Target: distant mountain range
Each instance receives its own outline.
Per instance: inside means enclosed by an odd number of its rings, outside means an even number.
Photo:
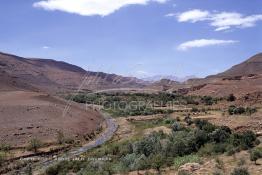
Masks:
[[[16,88],[27,89],[36,89],[51,92],[56,92],[70,90],[75,90],[79,88],[86,90],[93,90],[113,88],[120,88],[129,87],[141,88],[145,86],[143,81],[133,77],[125,77],[114,74],[109,74],[101,72],[97,72],[87,71],[77,66],[67,63],[59,61],[48,59],[43,59],[25,58],[9,54],[4,53],[0,53],[0,89]]]
[[[166,79],[179,82],[183,82],[188,80],[189,79],[197,78],[196,76],[192,75],[191,76],[179,77],[171,75],[156,75],[154,76],[142,78],[142,80],[151,82],[155,82],[159,81],[163,79]]]
[[[202,79],[191,79],[186,82],[187,87],[191,87],[189,94],[198,95],[224,96],[232,93],[241,96],[252,93],[258,92],[262,93],[262,53],[260,53],[255,55],[243,62],[234,66],[227,70],[221,73],[214,75],[208,76]],[[191,88],[196,87],[198,88]]]
[[[142,79],[143,80],[133,77],[126,77],[114,74],[109,74],[101,72],[97,72],[87,71],[77,66],[63,62],[47,59],[40,59],[26,58],[4,53],[0,53],[0,90],[17,89],[27,89],[37,91],[45,91],[53,93],[64,91],[70,91],[79,89],[84,90],[98,90],[116,88],[130,88],[149,89],[169,91],[178,91],[189,94],[196,95],[205,95],[224,96],[230,93],[240,94],[241,95],[252,92],[262,91],[262,53],[260,53],[237,65],[236,65],[224,72],[204,78],[197,78],[194,76],[189,76],[181,78],[174,76],[164,76],[158,75]]]

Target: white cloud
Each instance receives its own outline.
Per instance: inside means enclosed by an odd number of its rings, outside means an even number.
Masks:
[[[242,28],[252,27],[256,25],[256,22],[261,21],[262,21],[262,14],[253,15],[247,16],[245,16],[242,14],[234,12],[212,12],[196,9],[188,11],[179,14],[176,16],[178,21],[181,22],[189,22],[193,23],[201,21],[208,21],[210,26],[211,26],[215,27],[215,31],[218,31],[227,30],[233,27]]]
[[[208,16],[209,18],[209,13],[208,11],[204,11],[197,9],[193,9],[195,10],[192,10],[182,13],[178,15],[177,16],[178,21],[181,22],[187,22],[187,21],[191,22],[195,23],[194,22],[206,20],[207,18]]]
[[[166,17],[172,17],[176,15],[175,13],[169,13],[164,16]]]
[[[51,47],[47,46],[43,46],[42,49],[49,49]]]
[[[257,15],[245,16],[239,13],[233,13],[224,12],[217,14],[213,14],[210,20],[211,20],[211,24],[209,25],[216,27],[216,31],[225,30],[230,29],[228,28],[235,27],[244,28],[251,27],[255,26],[256,22],[262,20],[262,15]]]
[[[125,6],[132,5],[145,5],[151,2],[164,3],[168,0],[41,0],[43,1],[36,2],[32,5],[35,7],[53,11],[56,10],[63,11],[65,12],[78,14],[84,16],[93,16],[95,15],[106,16],[116,11]]]
[[[209,39],[200,39],[198,40],[194,40],[185,42],[181,44],[177,47],[178,50],[185,51],[191,48],[197,48],[211,46],[217,45],[232,44],[237,42],[239,41],[231,40],[225,40]]]

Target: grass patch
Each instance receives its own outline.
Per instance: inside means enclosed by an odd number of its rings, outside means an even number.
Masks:
[[[200,163],[201,161],[201,159],[198,155],[194,154],[190,154],[192,155],[188,155],[181,157],[176,157],[174,160],[174,166],[176,170],[182,165],[186,164],[187,163]]]

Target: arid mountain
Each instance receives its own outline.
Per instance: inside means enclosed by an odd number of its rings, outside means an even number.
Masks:
[[[56,92],[68,90],[75,90],[79,88],[83,90],[104,89],[111,88],[134,87],[143,87],[143,81],[137,79],[132,77],[126,77],[120,76],[113,74],[108,74],[100,72],[96,72],[86,71],[79,67],[63,62],[47,59],[33,59],[25,58],[3,53],[0,53],[0,73],[1,79],[0,88],[23,88],[37,89],[46,91],[51,92]],[[1,81],[5,79],[5,83]]]
[[[158,81],[152,83],[145,88],[149,89],[153,89],[156,90],[165,91],[175,86],[179,86],[180,84],[179,82],[168,79],[160,79],[162,80]]]
[[[30,139],[35,138],[41,139],[41,141],[48,142],[55,142],[58,131],[62,132],[69,137],[74,139],[83,140],[86,135],[98,129],[103,121],[101,114],[88,108],[83,107],[73,102],[68,109],[68,103],[64,100],[57,97],[53,97],[45,93],[26,91],[12,90],[14,91],[0,91],[0,143],[6,142],[15,146],[23,146],[27,144]]]
[[[7,54],[0,53],[0,143],[6,142],[18,147],[26,145],[30,139],[37,138],[45,142],[56,142],[57,132],[62,132],[69,137],[82,141],[86,136],[99,128],[103,122],[103,118],[99,112],[74,103],[69,104],[68,102],[60,98],[49,95],[53,92],[57,92],[61,90],[69,90],[78,87],[86,74],[88,78],[94,77],[91,72],[87,72],[79,67],[62,62],[58,62],[53,60],[33,59],[28,59]],[[98,74],[98,81],[107,83],[108,79],[103,80],[101,74]],[[83,88],[90,88],[87,85]]]
[[[220,73],[216,75],[207,77],[207,78],[218,77],[226,77],[243,76],[248,76],[254,74],[262,74],[262,53],[260,53],[256,55],[243,62],[239,64],[234,66],[228,70],[224,72]]]
[[[190,76],[181,77],[170,75],[156,75],[154,76],[143,78],[144,81],[153,82],[153,83],[159,81],[163,79],[166,79],[179,82],[183,82],[188,80],[189,79],[196,78],[196,76],[192,76],[194,75]]]
[[[189,92],[189,94],[198,95],[206,95],[221,96],[225,96],[232,93],[238,96],[243,96],[247,94],[250,94],[262,91],[262,53],[260,53],[239,64],[234,66],[228,70],[224,72],[220,73],[216,75],[209,76],[203,79],[192,79],[187,81],[187,86],[195,86],[206,85],[199,89],[199,88]]]

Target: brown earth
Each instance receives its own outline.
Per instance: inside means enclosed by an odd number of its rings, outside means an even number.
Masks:
[[[35,138],[42,140],[44,142],[52,142],[56,141],[57,131],[63,132],[66,137],[81,140],[83,140],[83,136],[90,133],[98,128],[103,120],[103,119],[99,113],[74,103],[71,104],[67,112],[63,113],[67,105],[66,101],[59,98],[53,97],[44,93],[25,91],[0,91],[0,142],[5,142],[17,147],[26,145],[30,139]]]
[[[75,90],[81,87],[81,90],[93,90],[114,88],[129,87],[143,87],[143,82],[133,77],[125,77],[113,74],[109,74],[101,72],[97,72],[87,71],[77,66],[64,62],[47,59],[39,59],[25,58],[9,54],[0,53],[0,79],[6,79],[5,82],[0,82],[0,89],[7,89],[14,86],[15,88],[26,89],[30,89],[34,88],[39,90],[46,91],[50,93]]]
[[[246,94],[262,92],[262,74],[258,74],[260,75],[248,76],[242,76],[237,79],[231,78],[233,79],[228,78],[218,79],[214,79],[201,88],[189,91],[188,94],[193,95],[207,95],[224,97],[227,96],[232,93],[236,96],[238,97],[242,97],[246,95]]]
[[[183,94],[192,95],[198,95],[205,96],[203,95],[217,96],[222,97],[227,96],[232,93],[239,97],[244,96],[249,93],[257,93],[262,92],[262,53],[260,53],[239,64],[234,66],[226,71],[218,74],[209,76],[205,78],[200,78],[190,79],[184,83],[180,83],[174,82],[170,80],[165,80],[154,83],[147,86],[155,89],[168,91],[171,92],[175,91]]]

